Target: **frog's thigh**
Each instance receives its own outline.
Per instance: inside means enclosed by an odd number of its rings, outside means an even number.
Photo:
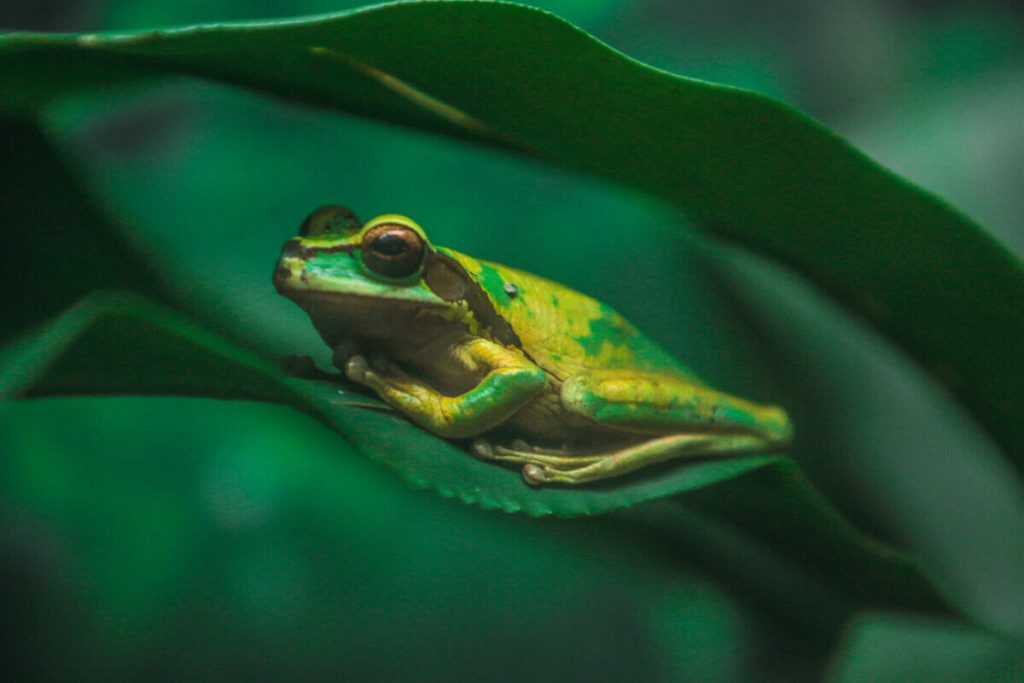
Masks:
[[[349,378],[372,388],[388,403],[428,430],[446,438],[460,438],[473,436],[502,423],[543,390],[547,383],[547,374],[521,355],[487,340],[475,338],[456,348],[456,353],[466,364],[487,369],[487,373],[477,386],[458,396],[448,396],[394,366],[386,366],[381,370],[370,368],[363,356],[352,357],[345,369]]]
[[[562,385],[560,395],[562,405],[568,410],[603,425],[636,432],[659,433],[691,430],[714,425],[724,427],[732,426],[762,431],[778,431],[781,436],[788,432],[789,426],[785,412],[775,406],[761,406],[675,375],[623,370],[596,370],[571,376]]]

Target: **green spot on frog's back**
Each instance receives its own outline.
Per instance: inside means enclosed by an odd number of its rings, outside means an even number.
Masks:
[[[506,281],[498,269],[486,263],[481,263],[479,272],[476,274],[478,283],[496,304],[504,307],[509,305],[510,299],[505,289]],[[517,285],[518,297],[522,297],[528,294],[521,286]]]
[[[601,303],[599,310],[599,316],[589,319],[587,333],[576,338],[577,341],[589,355],[596,355],[606,342],[621,343],[623,339],[623,327],[614,311]]]

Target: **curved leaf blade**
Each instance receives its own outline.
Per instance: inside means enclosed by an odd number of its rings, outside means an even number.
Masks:
[[[662,541],[659,545],[722,576],[772,612],[785,614],[797,626],[815,632],[835,632],[854,607],[868,605],[950,614],[952,610],[915,562],[864,536],[832,508],[787,458],[762,456],[687,464],[648,472],[598,488],[529,488],[515,471],[476,460],[455,444],[435,437],[387,410],[385,406],[329,382],[300,381],[285,377],[263,359],[221,340],[178,314],[131,294],[104,292],[86,298],[39,333],[0,353],[0,398],[92,394],[172,394],[274,402],[292,406],[329,426],[363,455],[396,471],[409,483],[487,509],[567,517],[622,511],[637,532]]]
[[[10,77],[2,99],[9,107],[37,107],[65,92],[170,73],[204,76],[288,97],[523,152],[649,190],[679,205],[711,229],[786,262],[890,335],[957,395],[1010,453],[1019,469],[1024,462],[1024,308],[1024,267],[973,222],[932,195],[882,168],[825,128],[784,105],[752,93],[674,76],[631,60],[569,24],[545,12],[507,3],[431,2],[384,5],[350,13],[285,21],[207,26],[119,35],[56,36],[16,34],[0,37],[0,70]]]
[[[33,338],[7,350],[0,375],[0,397],[105,394],[182,395],[285,403],[315,418],[337,431],[362,454],[398,472],[409,484],[490,509],[531,514],[569,516],[598,514],[721,481],[777,461],[776,456],[758,456],[702,462],[684,467],[667,467],[588,489],[530,488],[516,471],[476,460],[461,446],[435,437],[388,410],[383,404],[333,383],[291,379],[258,356],[231,345],[179,315],[133,295],[104,292],[86,298]]]

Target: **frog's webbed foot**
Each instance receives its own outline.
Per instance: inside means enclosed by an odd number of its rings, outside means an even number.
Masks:
[[[355,355],[347,360],[344,367],[345,374],[348,379],[359,384],[365,384],[367,375],[369,371],[369,364],[366,358],[361,355]]]
[[[671,434],[627,445],[617,449],[595,454],[569,455],[564,452],[555,453],[501,446],[479,439],[472,446],[478,456],[490,460],[523,464],[522,475],[527,483],[536,486],[552,483],[575,485],[618,476],[651,464],[689,457],[732,456],[755,450],[769,450],[769,445],[762,436],[747,434]]]
[[[344,365],[345,374],[348,379],[357,383],[373,387],[382,381],[390,383],[401,383],[405,381],[410,381],[407,375],[387,357],[376,353],[370,359],[359,353],[348,358]]]
[[[603,456],[597,455],[572,455],[572,451],[565,449],[549,449],[531,446],[521,440],[515,440],[506,445],[496,444],[482,438],[477,438],[472,445],[473,452],[482,459],[498,462],[521,464],[523,477],[529,484],[538,485],[546,482],[544,472],[548,470],[570,470],[594,463]]]

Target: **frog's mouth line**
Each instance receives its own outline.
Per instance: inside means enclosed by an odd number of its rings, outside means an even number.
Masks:
[[[447,304],[434,294],[422,288],[393,286],[387,283],[379,283],[346,271],[323,272],[315,267],[311,272],[308,267],[309,261],[286,250],[279,257],[271,280],[279,293],[305,308],[309,302],[315,305],[329,305],[362,307],[363,302],[388,302],[388,306],[414,305],[419,308],[433,310],[443,310]]]
[[[340,292],[291,288],[278,286],[278,292],[303,307],[306,303],[313,304],[333,305],[343,300],[364,302],[369,306],[380,305],[382,297],[368,294],[353,292]],[[443,303],[409,299],[393,298],[388,300],[388,305],[400,306],[405,305],[422,309],[430,308],[443,310],[447,308]]]
[[[307,260],[318,254],[331,253],[350,253],[360,245],[353,243],[341,243],[333,245],[304,246],[298,239],[293,238],[286,241],[282,247],[281,254],[281,258],[298,258],[303,260]]]

